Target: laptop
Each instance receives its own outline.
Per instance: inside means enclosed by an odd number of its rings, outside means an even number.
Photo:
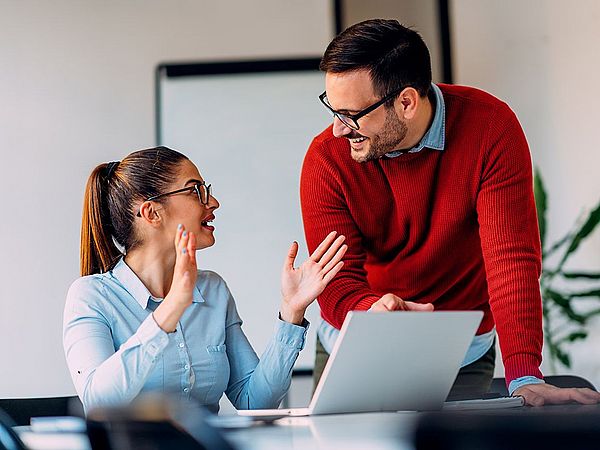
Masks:
[[[268,419],[292,416],[304,416],[326,414],[414,410],[420,411],[441,409],[454,381],[471,342],[483,316],[482,311],[414,312],[407,311],[381,312],[350,311],[347,315],[310,404],[307,408],[238,410],[239,415]]]

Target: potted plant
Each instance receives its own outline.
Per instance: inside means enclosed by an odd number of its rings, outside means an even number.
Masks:
[[[600,221],[600,203],[589,213],[583,215],[563,238],[548,246],[546,240],[547,221],[546,223],[547,193],[539,169],[535,168],[535,176],[534,189],[542,249],[543,264],[540,284],[542,297],[545,341],[550,357],[550,368],[555,374],[557,361],[568,368],[572,367],[569,348],[572,343],[585,339],[588,335],[588,324],[591,318],[600,314],[600,271],[570,271],[564,267],[569,260],[586,238],[590,236]]]

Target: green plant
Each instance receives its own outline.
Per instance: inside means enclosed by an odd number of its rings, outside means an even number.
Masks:
[[[568,346],[577,341],[585,339],[588,335],[587,324],[592,317],[600,314],[600,286],[595,286],[600,279],[600,272],[577,272],[565,270],[565,265],[581,244],[593,231],[600,221],[600,203],[582,220],[577,220],[572,229],[561,239],[549,246],[546,245],[546,229],[547,193],[538,169],[536,167],[534,189],[542,247],[543,265],[540,283],[543,304],[544,336],[550,356],[551,371],[556,372],[557,361],[570,369],[571,361]],[[582,283],[586,283],[587,287],[581,288]],[[550,260],[555,261],[550,268]]]

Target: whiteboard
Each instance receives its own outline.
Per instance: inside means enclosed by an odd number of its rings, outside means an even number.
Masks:
[[[318,96],[324,89],[324,74],[318,70],[318,59],[309,60],[215,63],[184,65],[161,65],[157,70],[157,142],[185,153],[198,167],[202,176],[213,186],[213,193],[222,206],[216,211],[215,230],[216,243],[213,247],[197,252],[198,268],[214,270],[225,279],[235,298],[245,331],[259,356],[272,336],[281,300],[280,289],[280,271],[291,242],[296,239],[300,244],[298,264],[307,257],[299,200],[299,179],[303,158],[312,138],[331,123],[331,118],[319,102]],[[295,368],[312,368],[314,360],[315,333],[321,316],[315,301],[306,314],[311,324],[305,348]]]

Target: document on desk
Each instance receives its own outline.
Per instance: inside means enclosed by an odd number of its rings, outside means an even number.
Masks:
[[[520,407],[524,406],[524,399],[520,396],[516,396],[512,397],[502,397],[453,401],[445,402],[442,409],[446,411],[450,410],[454,411],[473,410],[478,410],[499,409]]]

